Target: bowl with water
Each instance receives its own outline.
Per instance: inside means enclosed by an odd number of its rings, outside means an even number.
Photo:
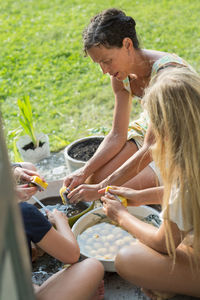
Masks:
[[[46,190],[45,191],[36,193],[35,197],[41,201],[43,205],[45,205],[46,209],[52,210],[55,208],[63,212],[67,215],[69,221],[69,225],[72,227],[73,225],[80,217],[94,208],[94,202],[80,202],[76,204],[72,204],[68,203],[65,206],[62,202],[59,191],[62,186],[63,182],[62,180],[56,180],[58,181],[54,181],[50,182]],[[44,215],[45,213],[45,209],[40,206],[33,198],[28,202],[35,205]]]
[[[110,220],[104,213],[102,207],[99,207],[90,211],[79,218],[77,222],[73,225],[72,230],[74,234],[77,239],[80,249],[81,255],[83,258],[92,257],[96,258],[103,264],[105,271],[111,272],[115,272],[114,260],[117,253],[122,247],[133,245],[137,240],[129,233]],[[157,227],[160,227],[161,221],[158,211],[148,206],[141,206],[137,207],[129,207],[127,208],[130,213],[140,219]]]

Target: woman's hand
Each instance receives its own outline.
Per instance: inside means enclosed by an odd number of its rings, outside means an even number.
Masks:
[[[28,184],[24,184],[22,185],[17,185],[16,188],[16,192],[17,198],[21,200],[22,201],[26,201],[30,199],[38,190],[39,189],[35,186],[31,187],[30,188]]]
[[[138,206],[142,205],[140,197],[140,191],[125,187],[112,186],[109,188],[109,192],[110,194],[122,196],[128,200],[128,205],[134,206]],[[105,188],[98,190],[99,194],[104,194],[105,192]]]
[[[69,191],[71,191],[76,187],[84,183],[87,178],[86,177],[83,171],[85,169],[81,168],[79,169],[75,172],[67,176],[63,179],[63,185],[67,187]]]
[[[62,212],[57,210],[58,209],[53,209],[53,211],[46,210],[46,212],[48,219],[51,224],[56,226],[57,221],[60,219],[64,219],[68,221],[68,219],[66,215]]]
[[[120,224],[120,219],[123,215],[125,212],[125,214],[128,213],[127,209],[118,201],[115,198],[115,197],[108,193],[106,193],[106,195],[101,197],[101,199],[103,203],[103,210],[106,215],[111,219],[119,224]]]
[[[99,186],[98,184],[91,184],[93,185],[86,184],[82,184],[69,193],[67,196],[70,201],[70,203],[77,203],[81,201],[94,201],[99,199],[100,197],[99,192],[98,194]]]

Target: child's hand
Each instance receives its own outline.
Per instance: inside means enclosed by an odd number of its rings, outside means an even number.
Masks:
[[[52,225],[56,225],[56,224],[59,219],[63,218],[67,220],[68,220],[67,216],[62,212],[57,210],[58,209],[54,209],[53,211],[46,210],[46,213],[49,221]]]
[[[115,186],[110,186],[108,193],[115,195],[121,196],[127,199],[127,200],[131,200],[131,205],[137,206],[141,205],[139,197],[139,192],[140,191],[129,188],[120,186],[121,187]],[[104,194],[106,189],[107,188],[103,188],[98,191],[99,194]]]
[[[35,171],[29,170],[24,168],[18,167],[15,168],[13,173],[15,178],[17,182],[27,183],[31,181],[32,180],[32,176],[36,176],[40,177],[39,173],[38,173]]]
[[[109,218],[118,223],[120,223],[120,216],[123,212],[127,212],[127,210],[120,202],[115,199],[115,197],[108,193],[106,193],[106,195],[101,197],[101,199],[103,203],[103,210],[104,212]]]
[[[25,184],[21,185],[17,185],[16,188],[16,194],[18,199],[22,201],[26,201],[28,200],[38,191],[37,187],[29,187],[28,184]]]

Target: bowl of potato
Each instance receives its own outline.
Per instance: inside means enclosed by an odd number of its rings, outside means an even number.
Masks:
[[[79,220],[73,225],[72,230],[78,242],[80,249],[81,255],[83,258],[92,257],[96,258],[103,264],[105,271],[111,272],[115,272],[115,268],[114,263],[115,257],[120,249],[125,246],[129,246],[134,244],[136,240],[132,235],[125,230],[120,227],[115,223],[110,220],[104,213],[102,207],[100,207],[90,211],[79,218]],[[136,207],[127,207],[128,211],[133,215],[146,222],[158,227],[160,226],[161,222],[158,211],[148,206],[140,206]]]

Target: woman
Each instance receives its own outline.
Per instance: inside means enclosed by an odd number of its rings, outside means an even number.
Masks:
[[[151,78],[158,72],[170,66],[187,66],[186,62],[176,55],[158,51],[142,49],[140,47],[135,28],[136,24],[132,17],[126,16],[124,12],[113,8],[104,11],[95,16],[83,33],[84,49],[86,55],[89,55],[94,62],[99,64],[104,74],[108,73],[110,75],[112,88],[115,96],[115,103],[113,123],[112,129],[106,137],[93,157],[87,162],[85,166],[74,174],[67,176],[64,180],[64,185],[68,187],[70,191],[69,196],[71,202],[77,202],[81,200],[89,201],[98,199],[98,190],[101,188],[111,184],[123,185],[136,189],[141,189],[154,187],[161,183],[161,179],[158,172],[155,167],[154,163],[150,163],[152,159],[149,151],[149,147],[153,141],[153,136],[148,128],[147,136],[148,120],[146,114],[142,114],[139,120],[129,123],[131,108],[132,97],[137,96],[140,100],[144,94],[144,90],[148,85]],[[92,185],[88,184],[82,185],[85,182],[94,184]],[[146,134],[146,142],[143,141]]]
[[[145,105],[149,115],[156,142],[153,148],[153,156],[160,169],[164,184],[163,208],[162,213],[163,222],[159,229],[147,224],[133,216],[118,202],[113,200],[113,196],[105,195],[102,199],[105,213],[114,221],[127,230],[140,241],[133,246],[121,249],[117,255],[115,262],[117,272],[124,278],[134,284],[144,288],[152,299],[156,299],[157,292],[162,293],[176,293],[200,297],[200,287],[199,283],[200,273],[200,170],[200,76],[184,68],[175,68],[165,71],[156,78],[144,98]],[[121,195],[120,188],[114,192]]]

